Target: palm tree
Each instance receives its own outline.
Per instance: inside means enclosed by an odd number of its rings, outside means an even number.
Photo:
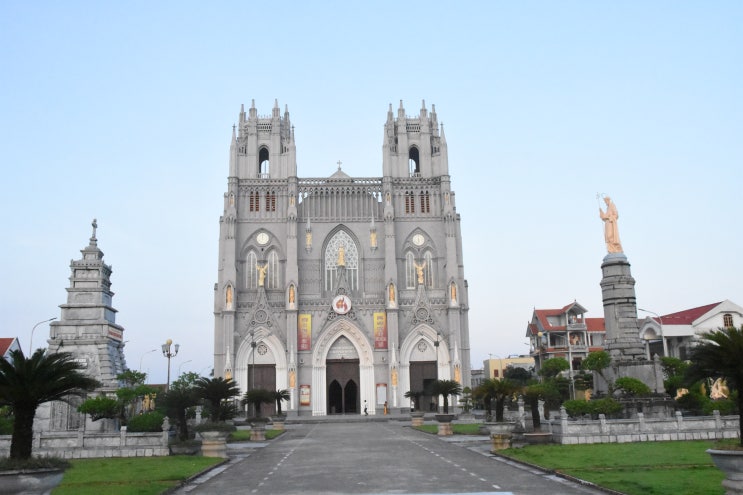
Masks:
[[[495,400],[496,422],[503,422],[504,418],[504,411],[506,399],[521,389],[518,383],[506,378],[500,380],[493,378],[484,380],[475,390],[475,396],[485,402],[488,417],[492,416],[492,401]]]
[[[206,401],[209,411],[210,422],[215,423],[229,419],[233,416],[235,408],[227,400],[239,396],[240,390],[238,386],[234,381],[220,377],[215,378],[200,378],[195,382],[194,389],[198,397]]]
[[[278,417],[282,415],[282,410],[281,405],[282,401],[290,401],[290,392],[286,389],[280,389],[274,392],[274,400],[276,401],[277,413]]]
[[[692,349],[690,357],[691,364],[687,372],[687,377],[693,381],[709,378],[724,378],[730,391],[738,391],[737,398],[737,405],[739,413],[743,413],[743,395],[741,388],[743,384],[743,325],[739,328],[731,327],[723,328],[701,334],[702,341]],[[743,429],[743,414],[739,414],[739,429],[740,445],[743,446],[743,438],[740,434]]]
[[[186,387],[171,387],[169,391],[165,393],[161,403],[168,417],[175,419],[178,426],[178,434],[179,440],[184,441],[189,438],[187,419],[187,409],[198,404],[198,398],[194,389]]]
[[[29,459],[32,453],[33,424],[37,408],[44,403],[57,400],[65,401],[71,396],[84,396],[87,391],[91,391],[100,385],[98,381],[82,373],[83,367],[74,360],[70,353],[62,353],[46,354],[46,350],[39,348],[27,359],[21,350],[11,351],[9,361],[0,358],[0,406],[7,405],[13,409],[14,421],[10,452],[10,459]]]
[[[433,383],[432,390],[435,395],[443,395],[444,414],[448,414],[448,397],[461,395],[462,391],[462,387],[457,381],[451,380],[438,380]]]
[[[271,404],[275,399],[275,392],[264,389],[253,389],[248,391],[244,394],[243,401],[244,405],[246,403],[252,405],[256,418],[260,418],[261,406],[263,404]]]
[[[404,393],[404,397],[410,399],[413,405],[412,408],[413,411],[417,411],[420,410],[420,406],[419,402],[421,397],[424,393],[423,391],[407,391]]]

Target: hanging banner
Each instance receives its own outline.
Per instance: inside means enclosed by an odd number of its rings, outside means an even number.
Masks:
[[[298,327],[297,350],[300,351],[307,351],[311,350],[311,314],[307,313],[298,315]]]
[[[387,349],[388,345],[388,341],[386,319],[386,312],[373,312],[374,329],[374,333],[375,349]]]
[[[309,406],[311,401],[310,398],[311,397],[310,392],[311,388],[310,385],[300,385],[300,406]]]

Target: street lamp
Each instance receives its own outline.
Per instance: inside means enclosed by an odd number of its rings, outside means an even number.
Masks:
[[[158,349],[153,349],[148,351],[147,351],[141,355],[140,360],[139,367],[139,371],[141,372],[143,361],[144,356],[150,353],[158,351],[156,350]]]
[[[190,362],[193,361],[189,359],[189,360],[183,362],[179,364],[178,371],[178,377],[180,377],[181,373],[181,367],[185,364]]]
[[[56,319],[56,317],[52,317],[52,318],[39,322],[34,325],[32,329],[29,345],[29,357],[32,353],[32,347],[33,335],[35,330],[39,325],[50,322]]]
[[[170,366],[171,358],[177,356],[179,348],[179,344],[176,343],[174,346],[174,352],[171,352],[171,347],[172,343],[173,343],[171,339],[167,339],[165,343],[161,345],[163,356],[168,359],[167,377],[166,392],[169,391],[170,377]]]
[[[664,358],[669,355],[666,341],[664,337],[663,324],[661,316],[654,312],[644,309],[638,308],[638,310],[643,312],[648,313],[657,317],[659,322],[660,330]]]

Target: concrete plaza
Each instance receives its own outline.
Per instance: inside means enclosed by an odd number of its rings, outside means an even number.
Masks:
[[[230,461],[183,486],[175,493],[182,494],[367,494],[425,494],[442,493],[538,495],[600,494],[604,492],[490,455],[486,437],[469,438],[464,436],[440,437],[413,430],[407,422],[369,420],[346,423],[322,422],[290,425],[284,435],[264,444],[234,444],[230,446]]]

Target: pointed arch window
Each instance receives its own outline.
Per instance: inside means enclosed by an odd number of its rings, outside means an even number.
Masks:
[[[276,192],[274,191],[270,191],[266,193],[266,201],[265,210],[269,212],[275,212],[276,210]]]
[[[426,287],[430,288],[434,286],[434,282],[433,275],[435,271],[433,266],[434,260],[431,251],[426,251],[424,255],[424,259],[425,265],[423,270],[424,278],[424,283]]]
[[[276,289],[280,288],[280,282],[279,259],[277,252],[275,250],[271,250],[267,258],[268,267],[265,284],[267,289]]]
[[[258,278],[256,264],[257,266],[257,257],[255,252],[251,251],[247,254],[246,265],[246,289],[253,289],[257,288],[258,284]]]
[[[251,212],[255,212],[259,211],[259,193],[256,191],[251,191],[249,195],[249,211]]]
[[[414,146],[409,149],[409,167],[410,177],[420,177],[420,170],[419,151],[417,147]]]
[[[415,288],[417,279],[415,265],[414,267],[415,261],[414,256],[412,252],[408,252],[406,255],[405,270],[405,274],[406,288],[411,289]]]
[[[346,278],[351,290],[358,290],[358,271],[359,263],[358,250],[356,244],[346,231],[340,229],[328,242],[324,253],[325,277],[324,286],[326,291],[332,291],[336,286],[336,280],[338,272],[338,267],[339,253],[342,246],[346,273]]]
[[[413,191],[407,191],[405,194],[405,214],[411,214],[415,212],[415,196]]]
[[[270,163],[269,158],[269,151],[267,147],[262,147],[259,152],[258,165],[258,178],[268,178],[269,176]]]
[[[424,213],[430,213],[430,198],[429,191],[422,191],[420,194],[420,198],[421,212]]]

